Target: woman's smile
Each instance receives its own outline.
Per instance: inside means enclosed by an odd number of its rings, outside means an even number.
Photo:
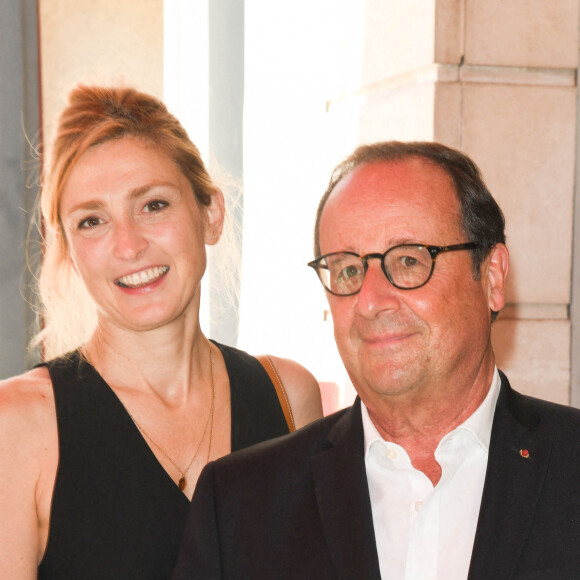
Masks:
[[[135,273],[124,276],[115,280],[115,284],[124,288],[140,288],[148,285],[160,279],[167,274],[169,270],[169,266],[158,266],[150,268]]]

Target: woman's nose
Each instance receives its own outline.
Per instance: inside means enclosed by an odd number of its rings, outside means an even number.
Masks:
[[[116,224],[114,235],[114,249],[116,257],[124,260],[133,261],[137,260],[143,253],[147,247],[148,243],[146,238],[141,231],[138,225],[131,220],[127,220],[123,222]]]

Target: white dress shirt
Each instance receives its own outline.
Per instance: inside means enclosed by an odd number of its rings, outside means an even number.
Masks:
[[[373,521],[382,580],[463,580],[467,578],[480,506],[487,464],[493,417],[500,386],[500,378],[496,367],[488,395],[480,406],[465,422],[442,438],[436,450],[435,457],[442,470],[442,477],[435,487],[426,475],[413,467],[406,451],[397,444],[383,440],[369,416],[366,406],[361,404],[365,444],[365,462],[371,502]]]

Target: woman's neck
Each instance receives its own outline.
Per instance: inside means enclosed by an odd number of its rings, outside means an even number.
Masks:
[[[207,373],[208,343],[199,326],[198,320],[194,325],[182,321],[180,324],[146,331],[133,331],[99,323],[95,332],[91,338],[82,348],[83,353],[109,384],[125,388],[153,390],[163,399],[179,401],[188,395],[191,385],[204,379]]]

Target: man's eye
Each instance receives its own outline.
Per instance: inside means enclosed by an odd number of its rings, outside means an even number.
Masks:
[[[402,256],[399,260],[401,266],[405,267],[406,268],[412,268],[417,266],[418,264],[418,259],[414,257],[410,256]]]
[[[337,277],[337,281],[342,282],[347,282],[352,279],[358,277],[362,275],[362,268],[358,266],[353,264],[354,265],[349,265],[343,268],[338,272]]]
[[[168,203],[160,200],[149,201],[145,206],[144,211],[149,212],[156,212],[168,206]]]
[[[86,218],[79,222],[78,227],[80,229],[88,229],[93,228],[101,224],[103,222],[100,218],[93,216]]]
[[[360,272],[359,268],[358,267],[354,265],[346,266],[341,272],[339,277],[350,278],[359,274]]]

